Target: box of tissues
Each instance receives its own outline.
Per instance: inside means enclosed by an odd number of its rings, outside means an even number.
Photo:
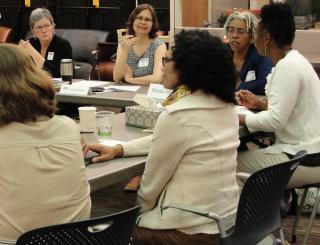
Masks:
[[[159,107],[157,103],[153,100],[144,95],[138,94],[132,99],[139,105],[135,106],[130,106],[125,108],[125,117],[126,125],[128,125],[143,128],[154,128],[155,125],[158,117],[163,110],[162,106]]]

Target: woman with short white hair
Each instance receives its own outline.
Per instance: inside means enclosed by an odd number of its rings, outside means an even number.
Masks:
[[[32,58],[38,67],[42,68],[49,72],[52,77],[61,77],[60,70],[60,63],[61,59],[72,59],[72,49],[70,43],[66,40],[54,34],[55,24],[52,16],[49,10],[44,8],[37,8],[31,12],[29,20],[30,27],[34,37],[33,37],[26,41],[20,39],[19,46],[25,49]]]
[[[233,61],[239,76],[237,87],[238,89],[245,89],[259,95],[265,95],[264,87],[265,88],[267,74],[268,75],[271,71],[272,67],[272,63],[269,58],[259,55],[253,43],[255,30],[257,23],[257,18],[250,12],[237,12],[237,11],[229,15],[224,27],[225,28],[230,47],[233,54]]]

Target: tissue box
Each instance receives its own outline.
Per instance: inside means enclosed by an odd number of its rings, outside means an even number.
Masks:
[[[154,128],[155,125],[158,117],[163,110],[163,108],[153,109],[149,109],[139,106],[130,106],[125,108],[125,117],[126,125],[128,125],[143,128]]]

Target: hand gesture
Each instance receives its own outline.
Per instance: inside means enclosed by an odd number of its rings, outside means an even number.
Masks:
[[[130,46],[134,45],[134,44],[136,40],[136,38],[132,35],[126,35],[122,41],[121,46],[123,50],[128,51],[130,47]]]
[[[246,107],[249,109],[262,109],[264,102],[257,96],[251,92],[247,90],[240,90],[236,95],[236,99],[239,105],[241,105]]]
[[[121,157],[123,154],[123,149],[121,145],[112,146],[112,147],[99,144],[87,144],[83,146],[83,151],[84,157],[86,156],[90,149],[91,150],[101,155],[96,157],[95,157],[91,160],[93,163],[105,161],[113,159],[117,157]]]

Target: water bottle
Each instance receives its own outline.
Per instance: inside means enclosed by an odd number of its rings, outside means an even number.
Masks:
[[[61,72],[62,81],[69,81],[69,84],[72,84],[73,72],[73,63],[72,59],[61,59],[60,66],[60,74]]]

